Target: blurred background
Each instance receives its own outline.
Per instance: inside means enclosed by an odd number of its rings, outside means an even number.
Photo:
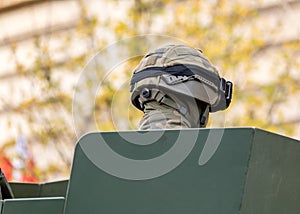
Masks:
[[[294,138],[300,139],[300,70],[300,0],[253,0],[249,1],[235,0],[106,0],[0,0],[0,125],[1,129],[0,142],[0,165],[9,180],[35,182],[68,179],[72,162],[73,152],[77,138],[74,128],[72,113],[72,102],[78,80],[82,71],[89,60],[97,53],[113,43],[132,36],[148,34],[173,36],[191,46],[200,48],[226,79],[233,81],[235,85],[232,105],[225,113],[225,119],[213,121],[209,127],[219,127],[254,126]],[[95,65],[102,88],[95,98],[93,109],[98,130],[104,131],[113,130],[128,130],[137,129],[138,122],[142,114],[129,105],[129,81],[132,71],[142,57],[138,55],[116,67],[117,71],[105,78],[102,64]],[[138,49],[143,49],[143,44],[134,43],[124,47],[124,51],[133,53]],[[123,85],[126,79],[126,87],[119,87],[120,80]]]

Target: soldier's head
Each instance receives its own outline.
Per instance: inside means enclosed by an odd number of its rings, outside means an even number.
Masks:
[[[220,77],[218,71],[208,60],[200,50],[183,45],[168,45],[157,49],[147,54],[141,61],[134,71],[130,84],[131,86],[131,102],[135,107],[144,112],[144,116],[140,125],[140,129],[171,128],[194,128],[205,127],[208,120],[209,112],[214,112],[226,109],[229,105],[231,101],[232,89],[232,83]]]

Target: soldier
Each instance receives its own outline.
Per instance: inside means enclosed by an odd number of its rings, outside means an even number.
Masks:
[[[158,129],[189,128],[195,128],[206,127],[208,120],[209,112],[214,112],[226,109],[229,105],[231,101],[232,91],[233,84],[220,77],[217,70],[208,60],[200,50],[183,45],[167,45],[151,52],[146,55],[134,71],[130,84],[131,86],[131,102],[135,107],[144,112],[144,115],[140,122],[139,130]]]

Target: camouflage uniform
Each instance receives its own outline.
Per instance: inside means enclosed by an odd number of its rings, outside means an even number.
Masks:
[[[163,129],[182,128],[188,128],[192,127],[188,120],[175,109],[166,105],[157,103],[158,102],[153,101],[146,104],[145,103],[144,114],[144,115],[140,122],[139,128],[140,130],[157,129]]]
[[[182,45],[168,45],[147,54],[134,71],[131,81],[131,100],[134,106],[143,111],[144,115],[140,123],[140,130],[155,129],[194,128],[205,127],[208,120],[209,112],[213,112],[226,109],[230,105],[232,84],[224,79],[219,77],[217,70],[210,63],[200,50]]]

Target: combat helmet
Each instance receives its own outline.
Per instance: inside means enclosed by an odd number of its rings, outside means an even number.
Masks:
[[[150,52],[145,55],[138,66],[134,69],[132,78],[130,83],[131,99],[132,104],[137,108],[143,111],[144,107],[144,103],[152,99],[162,102],[164,95],[171,96],[184,96],[192,98],[207,104],[209,112],[214,112],[225,109],[230,105],[232,94],[232,83],[220,77],[217,70],[208,60],[204,55],[201,50],[183,45],[167,45]]]

